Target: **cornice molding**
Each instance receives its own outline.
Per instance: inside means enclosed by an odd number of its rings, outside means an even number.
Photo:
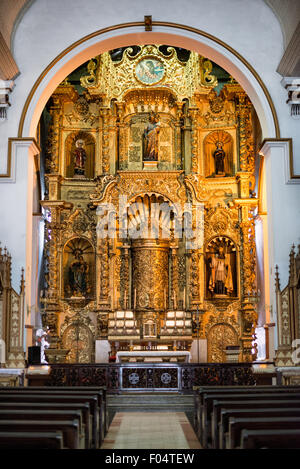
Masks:
[[[274,148],[280,148],[283,150],[285,173],[285,184],[300,184],[300,174],[295,174],[294,170],[293,157],[293,145],[292,138],[282,138],[278,139],[274,138],[275,139],[265,139],[262,143],[259,150],[259,154],[263,156],[267,156],[270,151]]]

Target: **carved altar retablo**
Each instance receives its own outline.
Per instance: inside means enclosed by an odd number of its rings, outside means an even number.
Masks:
[[[66,357],[67,362],[87,362],[95,360],[95,342],[108,341],[112,349],[110,360],[118,354],[138,350],[154,353],[161,349],[187,356],[194,340],[206,341],[209,360],[218,362],[226,359],[224,351],[227,346],[240,346],[240,361],[251,361],[251,348],[256,320],[256,295],[254,217],[257,200],[253,195],[254,167],[252,120],[254,115],[250,100],[242,89],[225,70],[196,53],[162,45],[124,47],[117,51],[105,52],[79,67],[70,81],[65,80],[54,92],[47,109],[51,116],[46,161],[46,196],[42,204],[46,219],[45,236],[44,321],[51,331],[53,343],[60,341],[62,350],[71,350]],[[222,84],[215,78],[222,74]]]

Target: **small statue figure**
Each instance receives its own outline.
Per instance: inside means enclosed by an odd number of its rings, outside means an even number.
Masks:
[[[89,281],[88,276],[89,268],[88,263],[84,261],[82,253],[80,249],[76,249],[74,253],[75,259],[72,263],[69,268],[69,291],[73,297],[85,297],[90,291]]]
[[[220,245],[218,253],[215,254],[212,259],[210,265],[209,289],[213,294],[220,295],[228,295],[233,292],[233,284],[231,268],[230,263],[230,259],[229,255],[224,252],[224,247]]]
[[[225,152],[223,149],[223,143],[221,142],[216,142],[216,147],[218,148],[214,151],[213,155],[215,162],[215,174],[219,176],[225,176],[224,166]]]
[[[41,364],[48,364],[48,363],[45,356],[45,350],[49,348],[49,342],[47,341],[47,337],[49,333],[49,330],[45,331],[41,328],[37,330],[35,334],[36,338],[36,345],[40,346],[41,348]]]
[[[143,136],[143,161],[158,161],[158,137],[160,129],[160,124],[158,120],[158,117],[153,114],[150,114],[149,123],[147,127],[145,128]]]
[[[85,172],[85,164],[87,157],[87,155],[85,149],[83,148],[84,144],[84,140],[80,139],[78,139],[75,144],[76,147],[74,153],[74,175],[77,176],[84,176]]]

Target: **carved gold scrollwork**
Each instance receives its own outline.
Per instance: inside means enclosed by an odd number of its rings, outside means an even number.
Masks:
[[[212,64],[209,60],[205,59],[207,60],[202,60],[201,77],[201,84],[205,86],[209,86],[213,87],[217,86],[218,82],[216,77],[213,75],[211,75],[212,68]]]
[[[253,137],[251,117],[251,109],[252,105],[249,99],[245,93],[240,93],[237,108],[239,119],[239,131],[240,153],[240,170],[252,173],[254,172],[255,160],[253,141]]]
[[[81,85],[85,88],[87,88],[90,86],[95,86],[97,85],[97,81],[96,72],[99,65],[99,59],[96,57],[95,59],[91,59],[88,64],[87,69],[90,75],[86,75],[80,78]]]

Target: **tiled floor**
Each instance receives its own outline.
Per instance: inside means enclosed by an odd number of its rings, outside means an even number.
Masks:
[[[199,449],[201,448],[193,429],[184,412],[120,412],[115,415],[101,449]]]

